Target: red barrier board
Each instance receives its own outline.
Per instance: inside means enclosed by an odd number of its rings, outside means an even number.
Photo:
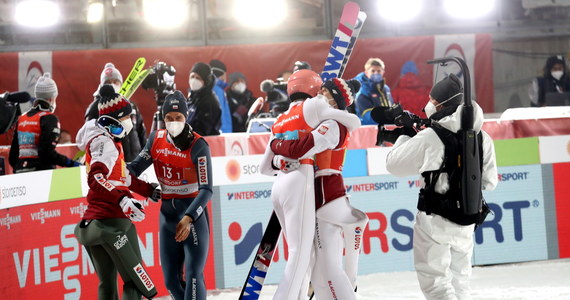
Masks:
[[[87,207],[87,201],[83,198],[70,200],[17,207],[0,211],[0,253],[4,254],[0,262],[0,294],[13,299],[46,299],[46,292],[50,295],[49,299],[80,299],[84,300],[97,299],[98,280],[85,249],[79,244],[73,233],[75,227]],[[157,287],[159,297],[168,295],[163,279],[159,256],[159,204],[151,203],[146,209],[146,219],[142,222],[136,223],[145,268]],[[208,289],[216,289],[212,237],[210,241],[209,253],[205,270],[205,281]],[[210,204],[208,213],[212,216]],[[211,227],[209,232],[213,234]]]
[[[570,178],[570,163],[558,163],[552,165],[554,182],[554,190],[556,202],[556,209],[559,252],[559,258],[566,258],[570,257],[570,218],[567,217],[570,215],[570,186],[568,183],[568,178]]]

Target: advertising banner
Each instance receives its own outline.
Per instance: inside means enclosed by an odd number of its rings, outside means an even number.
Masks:
[[[248,183],[273,182],[274,177],[261,174],[260,171],[260,165],[263,155],[246,155],[243,156],[212,157],[213,170],[215,170],[215,173],[213,177],[214,185],[218,186],[222,185],[243,184]]]
[[[389,174],[386,168],[386,159],[388,154],[392,148],[390,147],[379,147],[375,148],[367,148],[367,157],[368,175],[382,175]]]
[[[539,137],[539,143],[540,163],[544,164],[553,163],[566,162],[570,162],[570,135],[563,135],[559,136],[555,136]]]
[[[504,140],[495,140],[494,143],[496,155],[497,166],[508,166],[521,165],[540,164],[540,159],[538,143],[538,137],[530,137],[528,138],[523,138]]]
[[[50,184],[52,176],[52,170],[47,171],[41,171],[17,174],[6,176],[2,176],[2,180],[0,182],[0,209],[16,206],[47,202],[50,194]]]
[[[0,210],[0,238],[3,242],[0,246],[1,259],[0,264],[0,289],[4,295],[14,299],[45,299],[48,292],[51,299],[79,299],[84,300],[97,299],[98,279],[87,253],[74,236],[74,229],[87,208],[87,201],[83,198],[64,201],[48,202],[41,204],[23,206]],[[145,221],[136,223],[138,237],[145,268],[157,287],[159,297],[168,295],[163,279],[159,256],[159,227],[158,222],[159,204],[152,203],[145,208],[146,216]],[[213,246],[211,242],[205,273],[206,285],[208,289],[216,289],[213,256]]]
[[[568,183],[568,178],[570,178],[570,163],[558,163],[552,165],[554,186],[554,193],[556,201],[555,210],[556,208],[557,232],[559,251],[559,258],[566,258],[570,257],[570,218],[567,216],[570,216],[570,186]]]

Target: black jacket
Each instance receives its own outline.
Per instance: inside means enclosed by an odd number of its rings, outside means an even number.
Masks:
[[[126,163],[134,160],[140,152],[146,143],[147,138],[146,131],[141,113],[137,106],[131,101],[130,101],[133,111],[134,118],[132,118],[133,128],[128,135],[121,140],[122,144]],[[100,96],[96,95],[94,100],[89,106],[85,114],[85,120],[97,119],[99,117],[98,106]]]
[[[15,130],[9,155],[9,162],[15,172],[30,171],[53,169],[57,166],[69,167],[74,165],[72,160],[56,151],[55,149],[60,137],[60,133],[59,120],[55,114],[49,114],[40,118],[40,125],[41,131],[38,146],[38,154],[39,158],[31,158],[19,159],[20,147],[18,137],[18,129]],[[46,102],[41,102],[26,113],[29,117],[41,112],[40,107],[47,110],[48,106]]]
[[[232,116],[232,122],[233,132],[246,132],[246,122],[248,117],[247,114],[249,109],[255,100],[253,96],[251,91],[247,89],[241,95],[231,90],[231,88],[227,90],[227,96],[228,102]]]
[[[214,135],[220,135],[221,117],[221,109],[217,97],[213,92],[213,88],[215,81],[214,75],[210,75],[211,77],[205,82],[205,86],[198,90],[190,93],[188,101],[188,116],[187,123],[191,125],[193,130],[194,131],[203,136]]]

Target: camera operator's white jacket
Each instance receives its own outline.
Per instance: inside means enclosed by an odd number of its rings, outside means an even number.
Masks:
[[[389,172],[394,175],[400,177],[420,174],[426,171],[434,171],[440,168],[444,158],[444,145],[432,128],[426,128],[413,137],[402,135],[397,139],[391,151],[387,156],[386,167]],[[493,190],[496,186],[498,181],[494,147],[491,137],[486,132],[482,131],[483,139],[483,154],[482,187],[485,190]],[[461,129],[461,117],[463,105],[459,105],[456,112],[437,121],[443,127],[455,133]],[[473,102],[474,113],[475,115],[473,128],[478,133],[481,129],[483,121],[483,111],[477,103]],[[449,187],[447,180],[447,174],[442,173],[435,188],[438,193],[445,193]]]
[[[470,292],[469,281],[472,267],[471,262],[473,250],[473,240],[474,224],[463,226],[452,222],[436,214],[427,215],[424,211],[419,211],[416,215],[413,238],[413,244],[414,262],[419,284],[426,299],[470,299]],[[398,138],[387,158],[387,170],[395,176],[408,176],[428,171],[438,170],[443,162],[444,156],[444,145],[432,128],[426,128],[413,137],[403,135]],[[488,134],[482,131],[483,139],[483,154],[482,187],[485,191],[495,189],[498,181],[494,147],[492,140]],[[461,128],[461,113],[464,105],[460,105],[455,112],[437,122],[447,129],[456,132]],[[473,103],[475,115],[474,128],[477,132],[481,131],[483,120],[483,111],[477,104]],[[445,193],[449,188],[448,178],[447,174],[442,173],[435,187],[436,192]]]

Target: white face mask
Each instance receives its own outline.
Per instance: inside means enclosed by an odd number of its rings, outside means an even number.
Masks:
[[[246,84],[244,82],[241,82],[237,83],[232,86],[232,90],[237,93],[240,94],[242,94],[246,89]]]
[[[430,118],[437,110],[435,105],[430,101],[429,100],[424,109],[424,110],[428,118]]]
[[[552,73],[551,71],[552,78],[553,76],[556,80],[560,80],[560,79],[563,75],[563,71],[554,71]]]
[[[185,122],[179,122],[175,121],[173,122],[166,122],[165,125],[166,129],[172,137],[175,137],[179,135],[183,130],[185,126]]]
[[[189,81],[190,88],[192,91],[196,91],[202,88],[203,86],[203,82],[200,80],[196,78],[191,78]]]
[[[115,84],[111,84],[115,92],[115,93],[119,93],[121,89],[121,85]]]
[[[122,127],[123,125],[124,130],[121,137],[119,138],[121,138],[129,134],[133,127],[133,124],[131,119],[130,118],[122,121],[121,122]]]

